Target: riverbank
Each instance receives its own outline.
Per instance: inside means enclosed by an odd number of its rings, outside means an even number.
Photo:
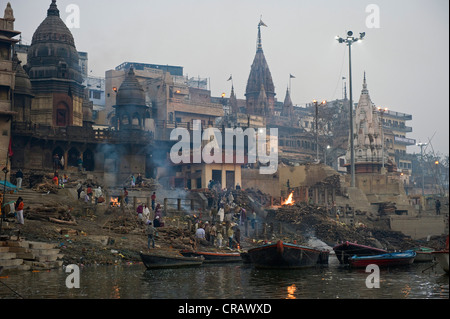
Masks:
[[[2,235],[4,239],[8,236],[13,240],[24,240],[54,244],[60,252],[63,265],[73,264],[86,265],[113,265],[125,263],[140,263],[139,251],[148,251],[145,224],[138,219],[132,204],[125,207],[110,207],[109,203],[90,204],[74,199],[61,193],[59,203],[41,203],[45,210],[35,206],[25,208],[25,225],[16,225],[14,218],[9,218],[3,226]],[[298,203],[291,207],[282,209],[278,212],[272,212],[259,219],[256,228],[240,226],[240,248],[244,250],[267,241],[283,240],[287,242],[295,242],[313,246],[318,244],[330,247],[343,241],[350,241],[391,250],[404,250],[419,246],[425,246],[438,249],[445,245],[445,236],[435,236],[427,239],[415,240],[398,232],[389,231],[386,227],[360,222],[350,225],[343,223],[329,215],[322,207]],[[205,241],[195,246],[194,227],[195,221],[205,222],[211,218],[208,214],[199,220],[192,212],[170,211],[163,217],[164,227],[158,228],[155,250],[175,253],[182,249],[215,249]]]

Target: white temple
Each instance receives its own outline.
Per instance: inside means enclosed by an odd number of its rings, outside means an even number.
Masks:
[[[382,126],[378,109],[371,100],[367,86],[365,72],[364,75],[363,87],[359,101],[355,111],[354,119],[353,123],[354,127],[354,144],[355,172],[358,173],[381,172],[380,168],[388,163],[387,151],[383,151],[383,141]],[[346,160],[349,164],[351,158],[350,147],[351,143],[347,143],[349,144],[346,155]]]

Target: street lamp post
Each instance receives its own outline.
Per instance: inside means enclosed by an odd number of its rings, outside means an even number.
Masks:
[[[423,147],[427,146],[427,143],[418,143],[417,146],[419,146],[421,149],[421,155],[422,177],[422,196],[424,196],[424,168],[423,151]]]
[[[351,45],[355,42],[357,42],[363,39],[365,35],[365,32],[361,33],[359,38],[353,36],[353,31],[347,31],[347,38],[342,38],[337,35],[336,40],[340,43],[346,43],[349,48],[349,75],[350,97],[350,142],[351,164],[351,187],[355,187],[355,165],[354,146],[353,111],[352,83],[351,59]]]
[[[316,146],[316,159],[318,162],[319,158],[319,150],[318,133],[318,105],[319,105],[317,100],[313,100],[313,102],[315,106],[315,128]],[[324,105],[325,105],[327,101],[323,101],[319,104]]]
[[[382,173],[384,174],[385,163],[384,154],[385,143],[384,138],[383,119],[383,117],[384,113],[389,109],[386,107],[384,108],[378,107],[378,111],[379,111],[381,115],[380,126],[381,133],[382,151]]]

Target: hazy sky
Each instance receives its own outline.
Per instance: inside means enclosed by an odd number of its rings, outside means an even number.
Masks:
[[[189,77],[209,78],[212,96],[220,96],[223,91],[229,96],[231,89],[231,74],[237,98],[244,98],[246,84],[256,50],[257,26],[261,17],[267,27],[262,27],[263,49],[272,74],[278,99],[283,102],[291,73],[296,77],[291,80],[293,104],[304,105],[315,99],[330,100],[342,97],[343,77],[348,78],[348,47],[335,41],[335,35],[344,36],[349,29],[356,34],[366,32],[365,40],[352,46],[353,99],[358,102],[365,70],[372,101],[377,105],[412,115],[413,120],[406,123],[414,129],[406,136],[420,142],[432,141],[426,152],[449,154],[449,0],[249,0],[63,0],[57,0],[62,20],[73,23],[73,11],[65,12],[73,4],[79,8],[79,27],[71,28],[78,51],[88,51],[91,75],[104,76],[106,70],[113,69],[124,61],[181,66]],[[51,0],[10,0],[16,20],[15,29],[22,32],[23,43],[30,44],[34,31],[46,16]],[[421,152],[418,146],[409,146],[408,153]],[[6,1],[2,1],[2,8],[6,7]]]

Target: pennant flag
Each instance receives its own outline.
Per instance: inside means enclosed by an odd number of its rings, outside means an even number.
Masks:
[[[262,26],[268,27],[267,26],[261,19],[259,25]]]
[[[230,75],[230,77],[227,81],[233,80],[232,79],[232,75]]]
[[[10,138],[8,150],[8,156],[11,157],[12,157],[14,153],[13,154],[12,147],[12,138]]]
[[[290,73],[290,78],[297,78],[291,74]]]

